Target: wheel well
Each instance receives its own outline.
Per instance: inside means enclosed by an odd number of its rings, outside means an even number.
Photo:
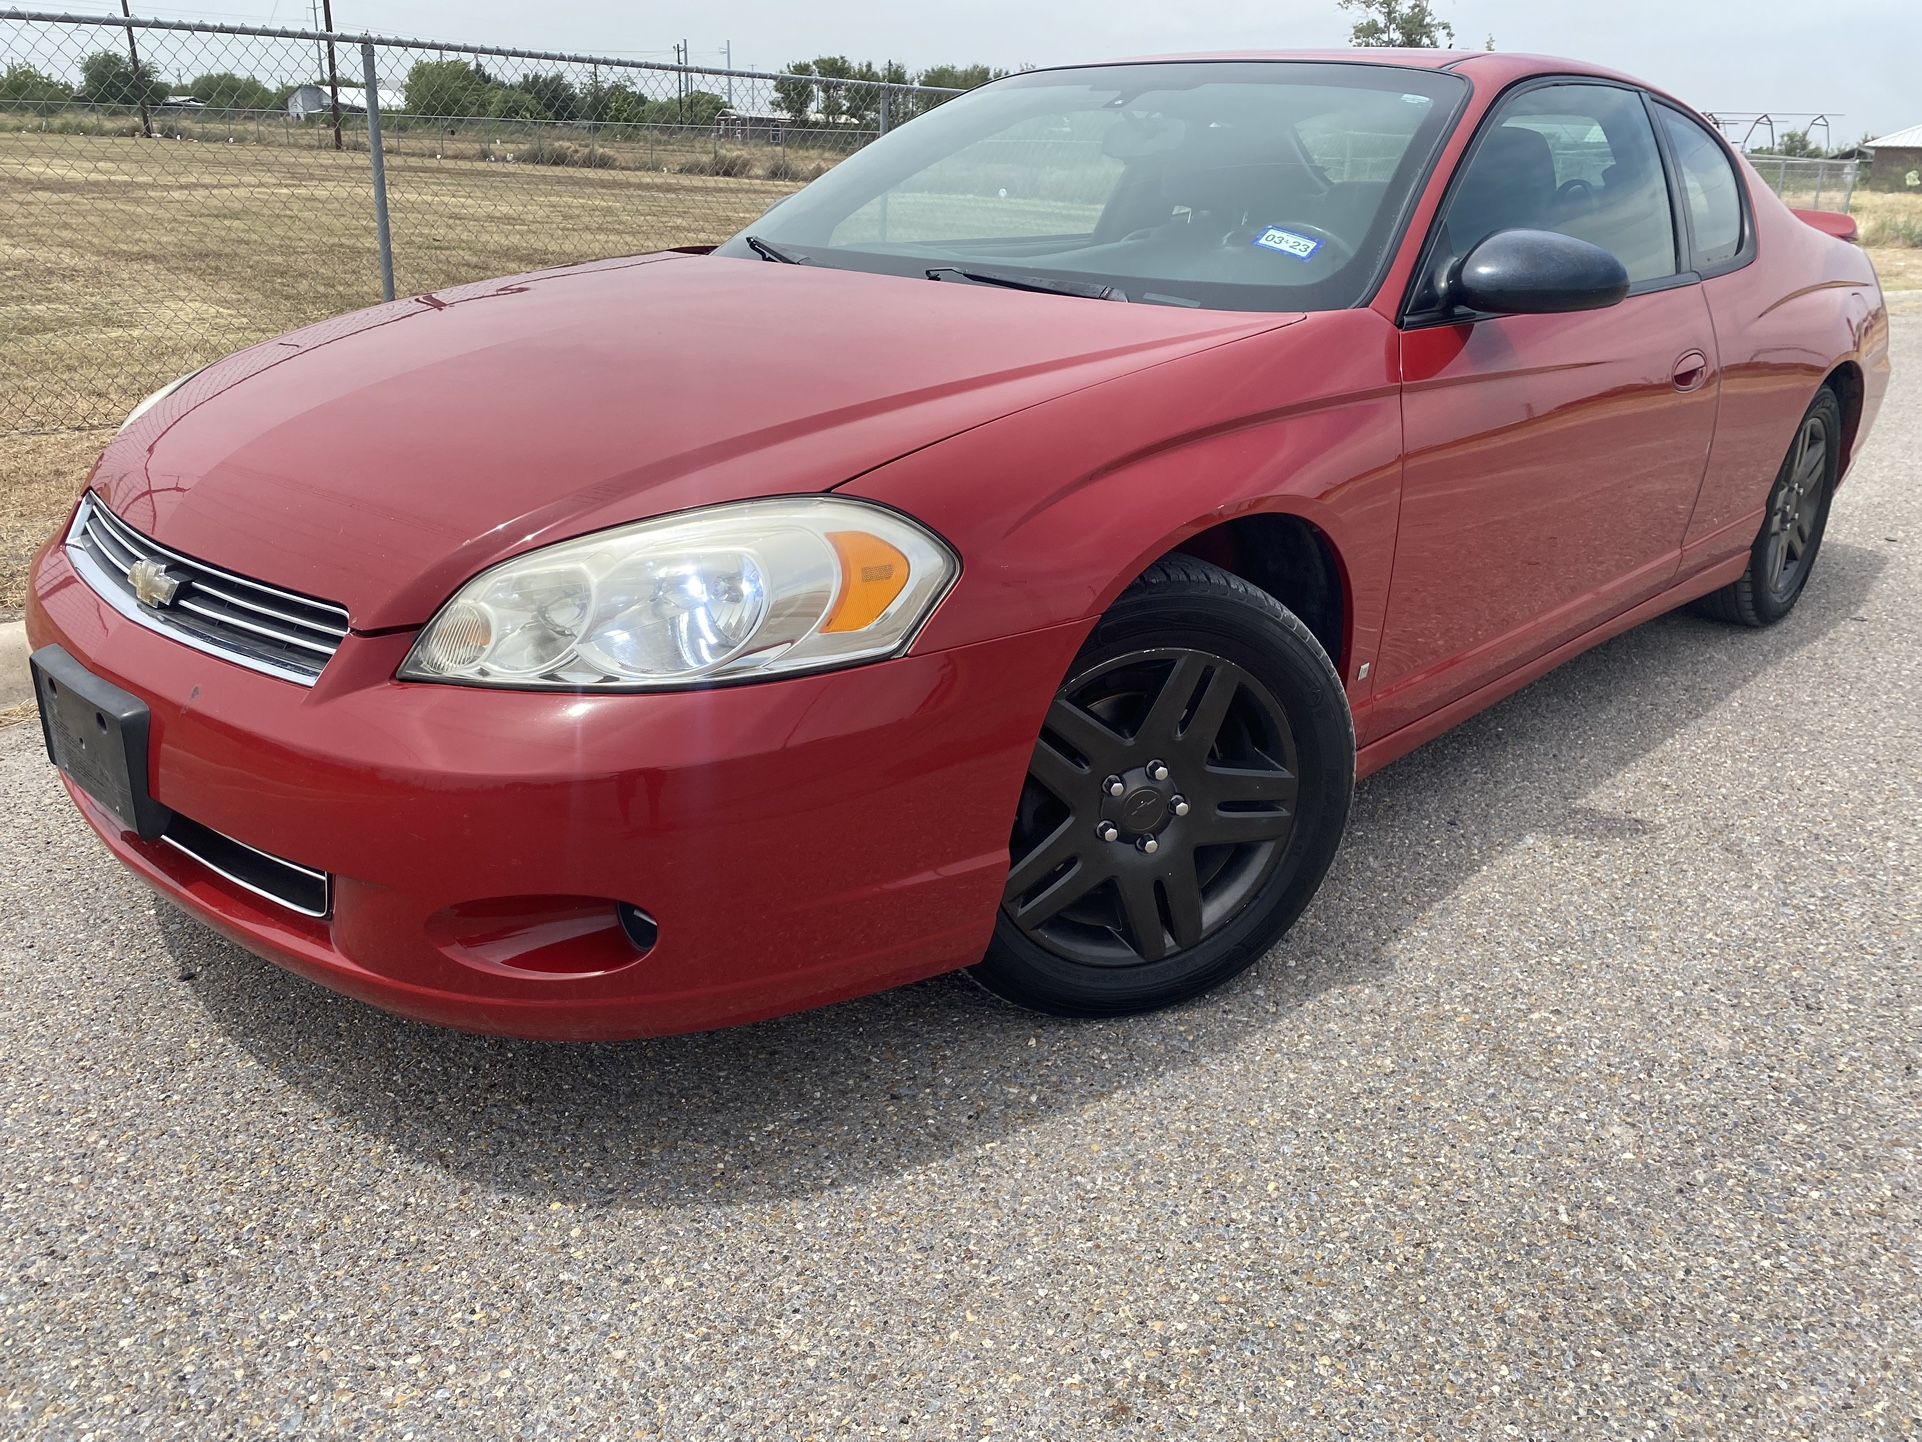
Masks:
[[[1845,472],[1851,460],[1864,402],[1864,379],[1860,366],[1851,361],[1838,365],[1824,381],[1825,387],[1835,392],[1842,412],[1842,426],[1843,430],[1838,474]]]
[[[1267,592],[1302,620],[1339,670],[1345,676],[1346,613],[1342,573],[1336,552],[1323,533],[1298,516],[1267,514],[1240,518],[1214,527],[1182,541],[1173,551],[1212,563]]]

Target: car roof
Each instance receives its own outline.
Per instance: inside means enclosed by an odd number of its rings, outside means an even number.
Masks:
[[[1228,51],[1142,56],[1042,67],[1049,70],[1091,68],[1101,65],[1144,65],[1198,62],[1282,62],[1387,66],[1423,70],[1450,70],[1501,86],[1536,74],[1581,75],[1641,86],[1645,83],[1613,69],[1561,57],[1482,50],[1449,50],[1383,47],[1314,50]]]

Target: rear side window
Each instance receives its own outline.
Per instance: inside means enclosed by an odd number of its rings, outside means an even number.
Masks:
[[[1744,236],[1743,213],[1739,183],[1725,151],[1699,124],[1666,106],[1657,105],[1657,113],[1677,165],[1693,235],[1697,264],[1708,267],[1729,261],[1741,252]]]

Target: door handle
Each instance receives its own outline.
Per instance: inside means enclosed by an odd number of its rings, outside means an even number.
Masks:
[[[1698,350],[1690,350],[1677,359],[1672,370],[1672,381],[1677,391],[1690,392],[1700,388],[1708,375],[1708,360],[1704,353]]]

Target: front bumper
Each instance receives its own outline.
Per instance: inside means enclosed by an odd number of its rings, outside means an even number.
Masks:
[[[76,804],[116,856],[158,892],[252,951],[327,986],[403,1015],[463,1029],[540,1038],[613,1039],[711,1028],[825,1004],[971,964],[985,948],[1003,884],[1010,820],[1042,714],[1081,637],[1073,626],[811,677],[673,694],[585,696],[394,682],[413,634],[351,635],[310,690],[192,650],[124,620],[79,579],[56,544],[37,558],[26,626],[34,648],[58,643],[91,671],[142,698],[153,710],[148,785],[157,801],[243,844],[333,875],[332,916],[304,918],[250,893],[169,846],[141,841],[70,785]],[[644,953],[620,931],[614,907],[625,900],[658,923],[658,942]]]

